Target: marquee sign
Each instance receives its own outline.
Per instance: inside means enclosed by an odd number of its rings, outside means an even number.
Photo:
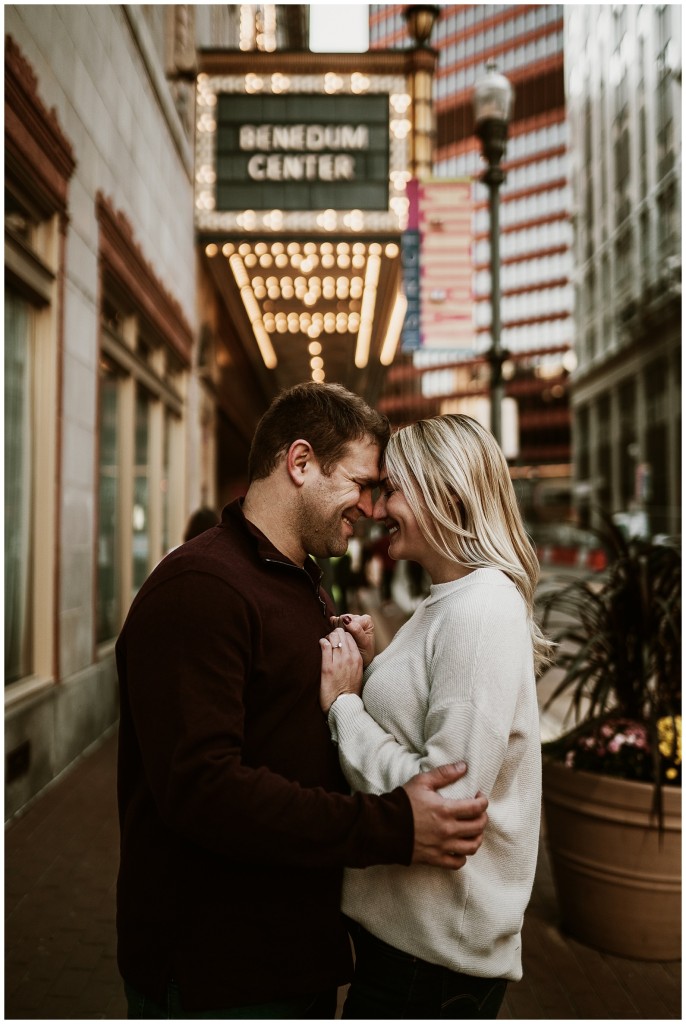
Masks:
[[[216,200],[218,210],[278,208],[283,211],[317,209],[352,210],[384,210],[388,208],[389,172],[389,102],[385,96],[232,96],[227,94],[218,96],[216,146]]]
[[[409,96],[403,75],[365,75],[355,72],[348,75],[199,75],[198,82],[196,152],[196,225],[199,230],[240,232],[269,231],[357,232],[362,231],[396,233],[404,228],[408,205],[405,191],[409,151]]]

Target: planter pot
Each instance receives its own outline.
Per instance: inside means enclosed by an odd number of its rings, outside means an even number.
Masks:
[[[643,960],[679,960],[681,956],[681,788],[663,787],[663,831],[660,835],[651,808],[654,788],[649,784],[569,769],[560,763],[545,760],[543,770],[543,799],[552,871],[557,892],[562,928],[576,939],[607,952]]]

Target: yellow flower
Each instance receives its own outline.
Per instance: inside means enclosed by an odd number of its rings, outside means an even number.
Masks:
[[[682,724],[681,716],[667,716],[658,720],[657,725],[658,733],[659,749],[662,756],[667,759],[672,760],[675,765],[680,765],[682,756],[681,742]]]

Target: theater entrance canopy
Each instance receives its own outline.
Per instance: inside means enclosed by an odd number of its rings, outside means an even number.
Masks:
[[[431,121],[415,125],[417,68],[433,68],[433,51],[412,50],[358,54],[203,52],[197,88],[195,222],[201,257],[267,399],[284,387],[309,379],[340,382],[375,402],[387,367],[393,361],[404,316],[400,239],[407,222],[407,183],[416,171],[418,151],[431,145]]]

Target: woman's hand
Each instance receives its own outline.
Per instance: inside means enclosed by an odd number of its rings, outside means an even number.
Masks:
[[[362,688],[362,675],[363,671],[362,658],[354,639],[340,627],[319,641],[322,652],[320,703],[324,713],[328,714],[329,709],[339,695],[349,693],[360,695]]]
[[[363,666],[366,669],[374,658],[375,650],[374,623],[369,615],[359,615],[345,614],[340,616],[332,616],[330,621],[333,626],[342,628],[352,636],[362,657]]]

